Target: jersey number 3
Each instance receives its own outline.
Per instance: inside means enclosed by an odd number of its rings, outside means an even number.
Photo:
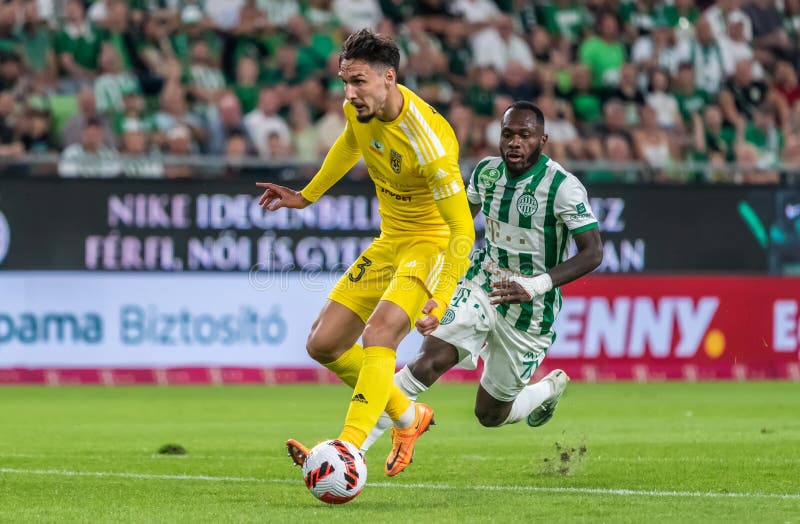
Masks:
[[[351,282],[357,282],[361,280],[368,266],[372,265],[372,261],[363,255],[361,258],[362,262],[354,266],[358,269],[358,273],[354,276],[352,270],[348,273],[348,277]]]

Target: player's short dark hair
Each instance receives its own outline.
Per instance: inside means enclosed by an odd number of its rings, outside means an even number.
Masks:
[[[534,113],[536,125],[540,127],[543,131],[545,124],[545,119],[543,113],[540,108],[533,103],[529,101],[525,100],[515,102],[506,109],[506,112],[510,110],[517,110],[530,111]]]
[[[395,72],[399,70],[400,56],[400,52],[396,43],[390,38],[381,34],[374,33],[370,30],[365,28],[350,35],[343,43],[339,60],[339,64],[343,60],[363,60],[372,66],[377,65],[394,68]]]

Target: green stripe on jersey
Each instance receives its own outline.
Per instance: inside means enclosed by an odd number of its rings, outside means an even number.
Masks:
[[[598,223],[594,221],[594,223],[587,224],[576,229],[572,231],[571,232],[573,236],[588,230],[590,230],[598,227]]]
[[[472,174],[472,184],[476,191],[478,191],[478,184],[479,174],[491,160],[491,158],[482,161],[478,163]]]
[[[513,181],[507,178],[507,185],[504,191],[500,204],[498,212],[498,221],[502,223],[509,223],[509,218],[512,200],[517,190],[516,184],[510,185]],[[500,268],[509,269],[509,254],[507,250],[497,247],[498,257],[498,264]],[[503,303],[498,306],[498,310],[503,317],[507,317],[511,304]]]
[[[565,174],[559,171],[555,173],[554,177],[548,192],[544,223],[544,247],[545,269],[546,271],[558,264],[558,251],[556,227],[557,221],[554,212],[554,205],[556,196],[558,189],[566,178]],[[556,296],[556,289],[552,289],[544,296],[544,306],[540,334],[545,334],[549,332],[554,320],[554,311],[553,307]]]
[[[502,223],[508,223],[509,219],[511,204],[517,188],[513,185],[507,185],[502,196],[499,208],[497,220]],[[507,250],[498,247],[498,263],[500,268],[509,269],[509,255]]]
[[[534,171],[533,179],[525,188],[524,193],[534,195],[546,172],[547,157],[542,155]],[[520,314],[515,324],[515,328],[524,331],[528,331],[533,314],[533,301],[520,304]],[[525,275],[533,275],[533,255],[530,253],[519,253],[519,272]],[[531,229],[533,215],[527,216],[520,214],[518,220],[520,228]]]
[[[509,179],[509,185],[506,186],[501,199],[500,207],[499,207],[497,220],[504,223],[508,223],[509,219],[511,204],[516,190],[516,186],[510,183]]]
[[[474,278],[479,273],[482,268],[482,264],[485,258],[486,254],[486,248],[485,250],[480,251],[478,257],[474,260],[466,273],[465,278],[470,279]]]
[[[569,234],[569,230],[567,226],[562,223],[561,230],[561,244],[558,255],[557,264],[559,264],[564,261],[568,243]]]
[[[483,214],[487,217],[491,217],[490,213],[492,201],[494,196],[494,192],[497,187],[496,182],[490,187],[485,187],[485,191],[484,204],[482,210]]]
[[[520,314],[515,324],[515,328],[522,331],[528,331],[533,314],[533,301],[520,303]],[[531,253],[520,253],[519,257],[520,265],[520,272],[525,275],[533,275],[533,258]]]

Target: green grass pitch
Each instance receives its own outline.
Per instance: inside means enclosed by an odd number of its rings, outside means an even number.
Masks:
[[[438,385],[423,397],[436,409],[437,425],[419,441],[414,464],[396,478],[385,478],[382,468],[389,446],[388,434],[368,453],[369,479],[364,492],[351,503],[331,507],[317,501],[305,489],[299,472],[285,455],[283,441],[290,436],[312,444],[339,434],[350,392],[344,386],[182,387],[0,387],[0,522],[383,522],[747,522],[800,522],[800,384],[788,382],[730,383],[639,383],[570,384],[551,423],[537,430],[522,424],[492,429],[480,427],[472,415],[475,385]],[[189,450],[186,456],[157,455],[159,446],[177,443]]]

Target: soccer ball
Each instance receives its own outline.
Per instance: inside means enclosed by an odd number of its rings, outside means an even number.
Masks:
[[[356,497],[362,490],[367,480],[367,468],[363,458],[358,449],[352,444],[339,440],[326,440],[311,449],[302,467],[304,480],[310,492],[321,501],[331,504],[341,504],[349,501]]]

